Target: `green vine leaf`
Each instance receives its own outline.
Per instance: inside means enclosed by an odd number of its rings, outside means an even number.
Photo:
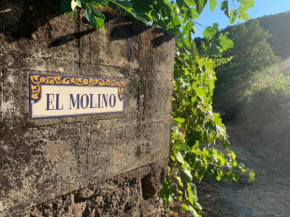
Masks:
[[[213,12],[217,4],[217,1],[215,0],[209,0],[210,4],[210,8],[212,12]]]
[[[227,50],[231,48],[233,48],[234,44],[232,40],[228,39],[227,35],[230,33],[221,33],[218,38],[221,45],[223,49],[223,50]]]
[[[183,180],[188,183],[190,183],[192,180],[192,176],[189,170],[185,169],[181,169],[180,173],[181,175],[182,180]]]
[[[179,123],[180,123],[180,124],[185,122],[186,119],[179,117],[177,118],[174,119],[174,120]]]
[[[246,21],[250,20],[249,19],[249,16],[246,12],[248,8],[246,6],[240,5],[239,8],[239,16]]]
[[[109,1],[107,0],[94,0],[96,1],[90,0],[84,0],[86,1],[90,1],[91,3],[92,4],[100,8],[103,8],[108,6]]]
[[[244,5],[248,8],[254,7],[254,0],[240,0],[240,3]]]
[[[238,10],[231,10],[229,21],[231,25],[232,24],[235,22],[235,19],[238,19],[239,21]]]
[[[207,0],[194,0],[196,5],[197,12],[200,14],[201,14],[207,2]]]
[[[218,24],[214,25],[212,27],[210,26],[205,29],[203,33],[203,36],[208,39],[213,39],[216,34],[218,31]]]
[[[92,26],[93,28],[98,29],[102,28],[104,24],[105,17],[104,14],[103,14],[99,11],[93,10],[93,9],[91,10],[88,8],[87,7],[83,14],[84,16],[89,22]]]
[[[176,158],[179,163],[184,164],[184,160],[182,154],[178,151],[176,155]]]
[[[196,211],[193,207],[189,205],[189,209],[188,209],[190,213],[192,216],[193,217],[199,217],[198,213]]]
[[[221,5],[221,10],[224,11],[225,15],[230,18],[230,12],[228,2],[228,0],[224,0]]]
[[[73,0],[71,2],[71,7],[72,11],[75,11],[76,7],[77,7],[81,8],[82,6],[81,2],[79,1],[81,0],[75,0],[77,1]]]
[[[194,199],[193,195],[194,197],[194,195],[191,188],[191,184],[189,183],[187,183],[187,189],[188,199],[189,203],[193,206],[195,202]]]
[[[250,183],[254,182],[255,178],[255,174],[252,170],[249,174],[248,184],[249,183]]]
[[[129,14],[127,15],[129,15],[138,20],[146,24],[147,26],[148,22],[146,19],[145,19],[137,15],[134,10],[132,6],[133,6],[131,2],[125,1],[118,1],[110,0],[110,4],[111,3],[117,6],[123,10]]]
[[[197,202],[196,202],[193,207],[194,207],[195,210],[201,211],[202,209],[201,205]]]
[[[185,204],[182,204],[181,207],[183,211],[189,211],[189,207]]]

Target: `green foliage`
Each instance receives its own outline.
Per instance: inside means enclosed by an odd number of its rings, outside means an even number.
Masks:
[[[102,28],[104,24],[105,17],[103,13],[99,10],[110,5],[114,9],[118,10],[125,15],[126,15],[141,21],[147,24],[147,20],[143,19],[142,16],[137,15],[132,7],[132,2],[130,1],[116,0],[62,0],[60,6],[61,12],[65,13],[66,12],[72,12],[72,19],[73,19],[75,11],[78,8],[84,8],[83,12],[83,16],[87,19],[92,26],[93,28],[98,29]]]
[[[212,12],[213,12],[217,4],[217,1],[215,0],[209,0],[210,4],[210,8]]]
[[[199,14],[203,11],[204,8],[207,3],[207,0],[193,0],[195,1],[196,9]]]
[[[230,13],[228,1],[223,1],[221,5],[221,10],[224,11],[225,15],[228,17],[230,17]]]
[[[245,81],[245,80],[256,72],[277,64],[281,60],[274,53],[267,40],[270,36],[268,32],[261,28],[257,20],[253,20],[245,24],[241,24],[234,27],[226,31],[230,32],[229,38],[233,41],[235,45],[234,48],[224,52],[223,57],[233,57],[232,61],[224,65],[222,69],[217,72],[218,81],[217,82],[217,86],[231,86],[236,83]],[[222,32],[219,37],[224,34]]]
[[[289,131],[290,113],[290,76],[286,76],[276,71],[267,71],[256,75],[252,80],[251,84],[245,92],[246,101],[246,105],[243,113],[239,116],[252,132],[259,133],[264,133],[272,135],[273,138],[280,138],[285,136],[277,134],[285,134],[285,132]],[[273,136],[274,133],[277,136]]]
[[[224,63],[228,62],[232,58],[222,58],[220,54],[234,45],[227,37],[227,33],[221,35],[217,38],[213,37],[218,31],[218,24],[206,28],[204,33],[205,39],[202,43],[203,52],[198,52],[193,41],[195,20],[207,5],[208,0],[177,0],[176,2],[167,0],[134,0],[130,1],[96,0],[80,0],[87,14],[85,16],[95,29],[101,28],[103,24],[99,19],[105,19],[97,14],[104,3],[113,8],[118,12],[144,22],[150,22],[167,30],[174,34],[176,39],[176,50],[174,72],[174,83],[172,101],[171,146],[170,153],[170,162],[168,166],[168,172],[164,179],[163,187],[159,194],[167,204],[174,200],[183,202],[182,209],[189,212],[193,216],[200,216],[201,207],[199,203],[194,181],[201,181],[207,178],[213,178],[217,180],[225,179],[229,181],[237,181],[239,172],[247,171],[242,164],[237,164],[235,153],[228,149],[229,143],[225,128],[218,114],[212,112],[212,97],[216,78],[214,69]],[[245,17],[245,10],[251,6],[251,1],[245,1],[239,0],[243,8],[242,10],[235,9],[231,11],[227,0],[223,0],[221,8],[232,21]],[[209,5],[212,11],[216,7],[217,1],[210,0]],[[219,151],[214,145],[221,145],[225,150]],[[78,8],[79,4],[73,3]]]
[[[270,67],[277,65],[281,59],[276,56],[273,50],[267,41],[271,35],[261,27],[258,20],[252,20],[245,24],[241,24],[224,30],[229,32],[228,36],[234,43],[234,48],[227,50],[223,53],[223,57],[226,58],[232,57],[232,60],[221,67],[217,68],[217,78],[214,100],[214,107],[217,109],[221,109],[225,111],[227,120],[233,120],[237,115],[239,111],[243,109],[245,102],[243,95],[249,80],[253,76],[257,73],[261,72]],[[220,33],[219,38],[224,36],[224,33]]]
[[[248,183],[252,183],[255,179],[255,173],[251,171],[249,174],[249,178]]]
[[[218,38],[220,43],[224,49],[224,50],[228,50],[229,48],[233,48],[234,46],[234,45],[233,41],[227,38],[227,35],[230,33],[221,33]]]
[[[289,149],[290,134],[287,132],[290,132],[290,76],[282,74],[277,70],[269,69],[252,77],[245,93],[246,101],[243,111],[239,114],[238,119],[241,131],[245,131],[255,143],[253,148],[264,153],[268,153],[269,157],[263,159],[263,165],[268,165],[276,169],[271,172],[272,177],[282,176],[286,173],[287,175],[287,165],[289,165],[289,157],[276,157],[281,156]],[[250,178],[255,176],[249,174]]]

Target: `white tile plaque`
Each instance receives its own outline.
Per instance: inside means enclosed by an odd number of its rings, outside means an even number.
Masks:
[[[70,117],[92,115],[109,114],[124,113],[125,93],[125,85],[124,81],[113,79],[102,79],[100,78],[65,76],[42,74],[29,74],[30,82],[30,118],[33,119],[59,118],[66,117]]]

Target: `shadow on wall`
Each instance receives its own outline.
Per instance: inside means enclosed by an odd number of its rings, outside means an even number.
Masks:
[[[38,28],[42,26],[46,28],[50,28],[48,21],[59,15],[59,11],[58,6],[61,0],[52,0],[48,1],[32,0],[24,1],[26,0],[1,0],[0,5],[0,33],[4,34],[6,41],[11,42],[24,38],[27,39],[31,39],[33,34]]]
[[[95,30],[91,28],[83,31],[79,31],[80,27],[77,23],[75,27],[76,32],[72,34],[66,35],[53,40],[52,36],[49,33],[52,28],[49,23],[50,20],[60,15],[60,11],[59,8],[61,0],[1,0],[0,5],[0,34],[4,35],[6,41],[10,43],[22,39],[32,39],[34,34],[39,28],[43,28],[47,29],[47,35],[43,36],[43,40],[51,41],[48,47],[55,47],[60,46],[95,31]],[[147,30],[151,27],[144,25],[133,25],[136,23],[132,23],[130,18],[128,18],[128,24],[123,22],[113,28],[111,32],[111,40],[120,40],[136,36]],[[152,46],[155,48],[172,39],[175,36],[168,37],[169,35],[159,28],[154,28],[153,30],[156,37],[151,42]],[[118,15],[106,12],[103,12],[106,17],[105,23],[115,18]],[[84,19],[82,19],[82,23],[89,23]],[[79,16],[75,16],[77,20]],[[164,37],[165,33],[167,37]]]
[[[137,26],[133,24],[122,24],[122,25],[114,27],[114,28],[111,33],[111,40],[122,40],[128,38],[133,37],[140,34],[145,31],[149,29],[150,27],[143,25],[140,29],[140,25]],[[150,41],[154,49],[155,48],[171,40],[174,36],[175,35],[170,35],[170,37],[163,37],[168,33],[164,33],[164,30],[160,28],[154,28],[153,31],[154,33],[157,37]],[[108,16],[110,16],[109,13]]]

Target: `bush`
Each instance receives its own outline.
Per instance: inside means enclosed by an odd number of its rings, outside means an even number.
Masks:
[[[226,122],[235,120],[238,115],[242,110],[244,106],[244,97],[243,97],[245,90],[249,87],[251,79],[258,74],[261,74],[270,68],[276,67],[280,60],[280,58],[276,56],[272,48],[267,42],[270,36],[270,34],[261,27],[258,20],[252,20],[246,24],[242,24],[227,28],[230,33],[229,37],[233,40],[235,47],[228,50],[222,55],[226,58],[232,57],[232,61],[228,62],[217,69],[217,80],[214,95],[214,109],[224,110],[226,112],[225,119]]]
[[[290,121],[290,76],[286,76],[282,74],[278,73],[271,73],[265,76],[265,74],[258,75],[252,83],[250,88],[246,90],[245,95],[246,99],[246,103],[242,113],[241,111],[238,119],[243,123],[243,125],[248,127],[252,132],[265,134],[268,137],[275,138],[279,135],[283,137],[290,129],[289,125]]]

